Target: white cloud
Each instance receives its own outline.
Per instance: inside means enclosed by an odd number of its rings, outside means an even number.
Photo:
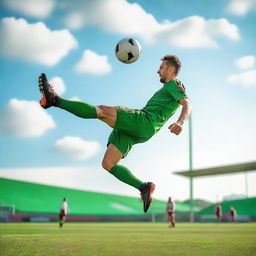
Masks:
[[[56,64],[73,49],[77,48],[77,43],[75,39],[70,32],[66,29],[60,30],[56,30],[52,31],[46,27],[44,23],[40,22],[32,24],[27,23],[27,21],[23,19],[7,18],[3,18],[0,23],[0,55],[10,58],[19,59],[31,62],[33,62],[48,66],[52,66]]]
[[[103,55],[99,55],[96,53],[90,50],[85,50],[83,53],[82,57],[76,65],[75,68],[76,71],[80,73],[89,73],[102,75],[110,72],[112,68],[110,64],[108,62],[107,56]]]
[[[38,102],[34,101],[28,101],[15,99],[11,99],[5,108],[0,113],[0,132],[9,134],[20,137],[35,137],[43,135],[47,130],[55,127],[55,124],[51,116],[41,108]]]
[[[214,19],[206,20],[202,17],[194,16],[175,21],[171,21],[167,20],[162,23],[159,23],[152,14],[148,13],[137,3],[130,3],[126,0],[97,0],[93,1],[79,1],[74,4],[69,4],[68,9],[69,13],[65,20],[66,26],[70,28],[80,28],[86,25],[95,25],[102,28],[106,31],[129,36],[138,36],[142,38],[148,43],[162,42],[180,47],[189,48],[195,48],[206,47],[210,48],[219,46],[214,37],[223,36],[232,40],[238,40],[240,37],[238,29],[236,25],[230,23],[225,19]]]
[[[242,57],[237,60],[236,61],[235,63],[237,67],[241,68],[242,69],[246,69],[253,68],[253,67],[255,63],[255,57],[253,56],[246,56]]]
[[[252,86],[256,85],[256,69],[252,70],[246,71],[245,72],[238,74],[234,74],[230,75],[227,79],[228,82],[233,83],[239,83],[245,86]]]
[[[81,99],[79,98],[80,97],[74,96],[70,98],[70,100],[77,101],[81,101]]]
[[[65,22],[66,25],[67,23],[68,28],[73,29],[79,29],[83,26],[85,22],[85,18],[84,17],[81,13],[77,12],[73,12],[69,13],[66,17],[64,22]]]
[[[53,10],[55,6],[55,4],[54,0],[43,0],[45,1],[39,0],[21,0],[23,1],[17,0],[4,0],[4,3],[7,7],[27,16],[38,18],[45,18],[49,16]]]
[[[192,16],[175,22],[166,21],[166,23],[162,25],[158,32],[152,35],[152,42],[156,42],[159,40],[181,47],[186,48],[214,48],[218,47],[218,43],[214,39],[215,36],[224,36],[232,40],[238,40],[240,37],[238,30],[235,24],[231,24],[225,19],[216,19],[206,20],[202,17],[196,16]]]
[[[227,7],[227,11],[232,14],[235,15],[239,16],[243,16],[245,15],[252,10],[256,10],[256,1],[254,0],[230,0],[230,1]]]
[[[50,185],[65,187],[77,187],[79,179],[76,177],[83,173],[83,168],[73,166],[69,167],[62,167],[56,167],[34,168],[0,168],[0,177],[4,177],[6,178],[24,181]]]
[[[55,77],[53,77],[49,82],[53,87],[54,91],[59,95],[62,95],[65,91],[66,90],[64,81],[63,80],[63,79],[57,76]]]
[[[58,152],[65,155],[79,160],[83,160],[91,157],[96,154],[99,150],[100,146],[98,142],[90,141],[86,141],[80,138],[81,137],[75,137],[67,136],[63,138],[56,141],[55,146]]]

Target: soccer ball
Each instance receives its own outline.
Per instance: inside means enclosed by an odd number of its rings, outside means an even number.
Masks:
[[[115,50],[115,54],[118,60],[124,63],[129,64],[135,62],[140,56],[141,51],[141,47],[138,41],[134,39],[130,38],[124,38],[117,43]]]

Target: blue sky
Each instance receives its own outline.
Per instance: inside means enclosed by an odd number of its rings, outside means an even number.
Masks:
[[[119,105],[135,108],[142,108],[148,100],[162,85],[156,72],[161,62],[161,57],[168,53],[177,54],[181,59],[182,67],[179,77],[184,83],[193,107],[193,168],[199,168],[252,161],[256,158],[255,136],[256,124],[256,50],[255,43],[256,1],[252,0],[201,1],[161,0],[137,1],[115,0],[79,1],[29,0],[5,0],[1,2],[0,45],[0,176],[60,186],[137,196],[137,191],[115,179],[103,170],[100,163],[106,148],[106,142],[111,129],[97,120],[86,120],[80,119],[60,109],[52,108],[46,111],[40,108],[37,103],[41,96],[37,88],[37,79],[40,72],[45,72],[63,98],[71,99],[75,98],[96,105]],[[180,112],[180,108],[156,136],[144,144],[136,145],[125,159],[120,162],[131,169],[133,173],[144,181],[154,181],[157,187],[155,194],[156,198],[165,199],[170,196],[180,200],[186,199],[189,194],[188,180],[172,174],[173,171],[188,169],[188,127],[185,123],[183,132],[178,136],[169,133],[167,126],[176,121]],[[195,178],[195,197],[214,201],[232,193],[245,194],[244,173],[207,178]],[[135,37],[143,47],[140,59],[132,64],[123,64],[116,59],[114,49],[117,42],[124,37]],[[256,173],[252,172],[247,174],[249,186],[249,196],[256,196]],[[78,62],[83,70],[77,71]]]

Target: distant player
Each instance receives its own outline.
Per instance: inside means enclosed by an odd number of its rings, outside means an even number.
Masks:
[[[171,227],[175,227],[176,222],[175,221],[175,203],[174,201],[170,196],[167,203],[166,212],[169,220],[170,226]]]
[[[61,98],[55,93],[52,87],[48,82],[45,74],[39,75],[39,89],[43,96],[39,104],[46,109],[53,106],[63,109],[79,117],[89,119],[93,118],[103,121],[113,129],[109,137],[105,154],[102,163],[104,169],[121,181],[139,190],[143,202],[144,212],[147,212],[152,202],[152,196],[155,186],[152,182],[143,182],[133,175],[129,169],[124,166],[119,165],[119,161],[126,156],[134,144],[142,143],[150,139],[153,135],[157,133],[166,122],[176,111],[182,105],[182,111],[177,121],[168,127],[171,133],[179,135],[182,130],[183,125],[190,115],[191,111],[190,103],[186,95],[184,85],[176,78],[179,72],[181,65],[180,61],[176,55],[167,55],[162,58],[162,62],[157,72],[160,78],[160,82],[164,84],[162,88],[155,93],[143,109],[130,109],[125,107],[115,106],[107,106],[103,105],[95,106],[89,104],[85,102],[72,101]],[[111,95],[116,92],[110,92]],[[116,85],[119,87],[123,85]]]
[[[68,199],[64,198],[62,203],[61,206],[60,212],[59,215],[59,227],[61,228],[65,222],[67,213],[68,213],[68,205],[67,200]]]
[[[235,218],[237,214],[237,213],[233,206],[230,206],[230,211],[229,209],[231,219],[231,223],[235,223]]]
[[[217,204],[215,208],[215,212],[216,218],[218,223],[221,222],[222,214],[222,208],[220,204]]]

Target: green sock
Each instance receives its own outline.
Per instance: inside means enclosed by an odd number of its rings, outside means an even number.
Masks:
[[[59,103],[58,107],[63,109],[79,117],[84,118],[96,118],[97,116],[97,114],[96,107],[92,105],[82,102],[76,101],[66,100],[61,98]]]
[[[130,170],[123,166],[119,165],[114,165],[110,171],[111,174],[115,176],[115,177],[121,181],[138,189],[140,188],[143,183],[143,182],[136,178],[130,171]]]

